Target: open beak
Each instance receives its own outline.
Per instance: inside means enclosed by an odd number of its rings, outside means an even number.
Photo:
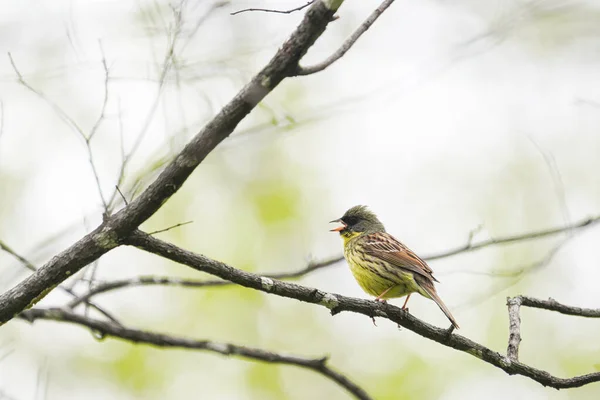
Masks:
[[[338,220],[333,220],[329,222],[332,223],[338,223],[338,222],[342,224],[343,225],[336,228],[329,230],[332,232],[339,232],[345,229],[347,225],[340,219],[336,219]]]

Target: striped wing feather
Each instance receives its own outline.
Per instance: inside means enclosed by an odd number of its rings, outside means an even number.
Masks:
[[[366,254],[376,257],[397,267],[411,272],[425,279],[437,282],[430,267],[418,256],[403,244],[388,233],[382,232],[367,235],[362,242],[363,248]]]

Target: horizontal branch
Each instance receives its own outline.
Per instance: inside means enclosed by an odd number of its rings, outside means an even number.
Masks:
[[[562,304],[551,298],[547,300],[542,300],[525,296],[518,296],[508,300],[518,299],[521,305],[521,306],[542,309],[558,312],[567,315],[591,318],[600,318],[600,309],[593,309],[569,306]]]
[[[260,8],[249,8],[240,10],[230,13],[232,16],[247,12],[262,12],[271,13],[286,14],[290,14],[303,9],[309,6],[317,0],[312,0],[300,6],[287,10],[280,10]]]
[[[451,348],[467,353],[503,370],[507,373],[525,376],[543,385],[559,389],[577,387],[600,381],[600,372],[571,378],[558,378],[545,371],[534,368],[517,361],[513,361],[503,355],[465,337],[454,333],[449,329],[442,329],[421,321],[405,311],[390,304],[348,297],[337,294],[328,293],[320,290],[269,278],[237,269],[226,264],[182,249],[136,230],[127,240],[128,244],[179,263],[233,282],[245,287],[280,296],[323,306],[331,310],[333,315],[344,311],[357,313],[370,317],[381,317],[389,320],[424,337]]]
[[[306,358],[267,351],[262,349],[254,348],[227,343],[176,337],[170,335],[139,330],[116,325],[112,323],[98,320],[79,315],[72,312],[60,309],[44,309],[34,308],[20,313],[19,318],[33,323],[37,320],[48,320],[60,322],[66,322],[87,327],[102,335],[122,339],[134,343],[141,343],[164,348],[179,348],[208,351],[227,356],[232,356],[269,363],[291,365],[311,370],[327,377],[345,389],[358,399],[365,400],[372,399],[364,390],[351,381],[347,377],[332,369],[327,364],[328,358]]]
[[[199,280],[185,279],[162,276],[140,276],[132,278],[98,283],[90,290],[74,299],[66,305],[69,308],[73,308],[95,296],[104,293],[115,290],[143,286],[172,286],[193,288],[206,287],[219,287],[235,285],[234,283],[224,280]],[[339,257],[332,258],[309,264],[300,270],[289,272],[267,274],[262,275],[268,278],[285,280],[299,278],[311,272],[328,267],[341,261]]]

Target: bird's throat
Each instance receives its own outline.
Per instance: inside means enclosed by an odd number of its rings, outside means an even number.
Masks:
[[[348,242],[361,234],[361,232],[354,232],[350,230],[344,230],[340,232],[340,236],[341,236],[344,242],[344,244],[345,246]]]

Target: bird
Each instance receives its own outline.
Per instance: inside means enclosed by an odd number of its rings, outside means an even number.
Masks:
[[[387,299],[407,296],[402,309],[406,311],[406,306],[412,293],[418,293],[423,296],[434,301],[457,330],[459,326],[450,311],[436,292],[434,282],[439,282],[433,275],[432,269],[418,256],[406,246],[386,231],[384,226],[377,216],[364,205],[359,205],[348,209],[341,218],[329,222],[342,224],[330,231],[338,232],[343,240],[344,250],[344,256],[354,277],[360,286],[366,293],[375,297],[375,301],[386,302]]]

